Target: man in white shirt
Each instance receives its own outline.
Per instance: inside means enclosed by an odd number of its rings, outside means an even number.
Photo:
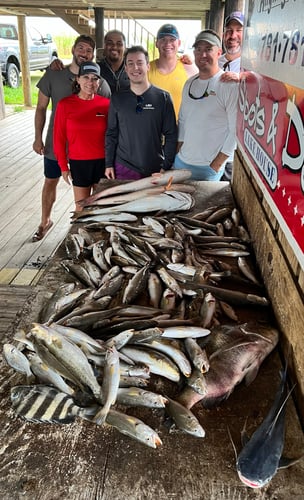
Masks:
[[[221,76],[224,72],[219,66],[218,61],[222,51],[222,42],[217,33],[212,30],[204,30],[197,35],[194,44],[194,53],[195,63],[199,71],[198,75],[189,78],[183,89],[182,101],[178,121],[178,152],[175,158],[174,169],[191,169],[193,180],[204,180],[217,181],[221,179],[227,161],[232,161],[234,150],[236,146],[236,126],[238,83],[234,81],[228,82],[221,82]]]
[[[235,11],[226,17],[224,24],[223,39],[223,44],[226,51],[219,59],[219,65],[225,72],[225,74],[222,78],[223,81],[230,81],[232,78],[239,79],[241,59],[241,52],[243,36],[244,16],[241,11]],[[226,163],[224,174],[220,180],[227,181],[231,181],[233,166],[233,161]],[[226,72],[229,72],[229,75]]]
[[[223,39],[223,44],[226,52],[219,58],[219,66],[225,71],[240,73],[241,53],[243,34],[244,19],[244,15],[239,11],[233,11],[230,15],[226,17],[224,24]]]

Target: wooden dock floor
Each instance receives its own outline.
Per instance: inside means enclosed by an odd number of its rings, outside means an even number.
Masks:
[[[26,110],[8,116],[0,122],[0,168],[1,172],[0,187],[0,285],[31,285],[36,283],[52,255],[68,231],[69,225],[70,212],[73,208],[73,197],[72,188],[61,180],[57,192],[57,197],[52,216],[54,225],[43,240],[33,243],[31,239],[39,224],[41,211],[41,193],[43,182],[43,157],[36,154],[32,149],[32,145],[34,137],[34,110]]]

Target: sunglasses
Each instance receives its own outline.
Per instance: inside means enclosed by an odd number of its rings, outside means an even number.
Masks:
[[[143,104],[144,100],[143,96],[137,96],[137,100],[136,111],[137,114],[141,113],[143,110]]]
[[[209,86],[209,80],[207,86],[202,96],[198,97],[194,96],[191,92],[191,89],[194,82],[196,80],[200,77],[198,75],[197,77],[193,79],[189,87],[188,92],[188,96],[192,99],[196,100],[200,100],[204,98],[209,96],[208,90]]]

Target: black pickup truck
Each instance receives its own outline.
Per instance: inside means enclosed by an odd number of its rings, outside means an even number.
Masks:
[[[20,55],[17,26],[12,23],[6,23],[0,22],[0,65],[1,71],[5,84],[13,88],[17,88],[20,83],[20,72],[21,70]],[[27,28],[27,34],[28,54],[30,71],[47,69],[54,57],[58,57],[58,52],[56,46],[53,42],[51,35],[44,37],[36,28],[28,26]]]

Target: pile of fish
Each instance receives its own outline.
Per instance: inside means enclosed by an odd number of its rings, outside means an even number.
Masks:
[[[163,444],[157,432],[138,418],[128,415],[128,406],[148,407],[182,431],[201,438],[205,436],[205,431],[191,409],[199,401],[204,408],[215,407],[230,396],[236,386],[243,381],[248,385],[254,380],[263,361],[278,343],[278,331],[270,325],[259,322],[240,322],[236,308],[268,307],[270,301],[261,293],[262,287],[247,259],[251,254],[250,237],[241,222],[239,211],[235,207],[211,206],[199,213],[191,214],[194,201],[191,194],[195,188],[184,183],[190,176],[188,171],[177,171],[105,189],[82,202],[84,209],[72,216],[73,225],[61,248],[66,252],[59,265],[65,270],[66,281],[44,303],[37,320],[27,332],[17,331],[14,344],[5,344],[3,354],[8,365],[27,378],[25,385],[17,385],[11,388],[12,407],[19,416],[33,422],[71,423],[79,416],[97,425],[111,425],[121,432],[153,448]],[[180,215],[181,210],[191,211],[188,215]],[[153,216],[144,212],[156,212]]]
[[[190,408],[199,401],[208,408],[218,404],[229,396],[235,386],[244,379],[247,384],[254,379],[262,362],[275,346],[278,340],[278,332],[274,329],[259,325],[248,325],[217,327],[211,331],[198,326],[152,327],[141,329],[130,328],[104,340],[94,339],[80,330],[55,323],[49,325],[36,323],[27,333],[19,331],[15,337],[17,345],[6,343],[2,352],[8,365],[26,377],[26,384],[12,387],[11,392],[12,407],[18,415],[31,422],[66,423],[73,422],[77,416],[89,420],[97,425],[109,424],[121,432],[154,448],[163,443],[156,431],[137,418],[120,411],[122,407],[137,406],[163,410],[177,428],[196,437],[204,437],[206,432]],[[169,390],[174,393],[174,398],[152,390],[155,377],[177,384],[174,391],[169,383]],[[178,388],[182,383],[185,387],[181,393]],[[168,393],[168,385],[163,388]]]

